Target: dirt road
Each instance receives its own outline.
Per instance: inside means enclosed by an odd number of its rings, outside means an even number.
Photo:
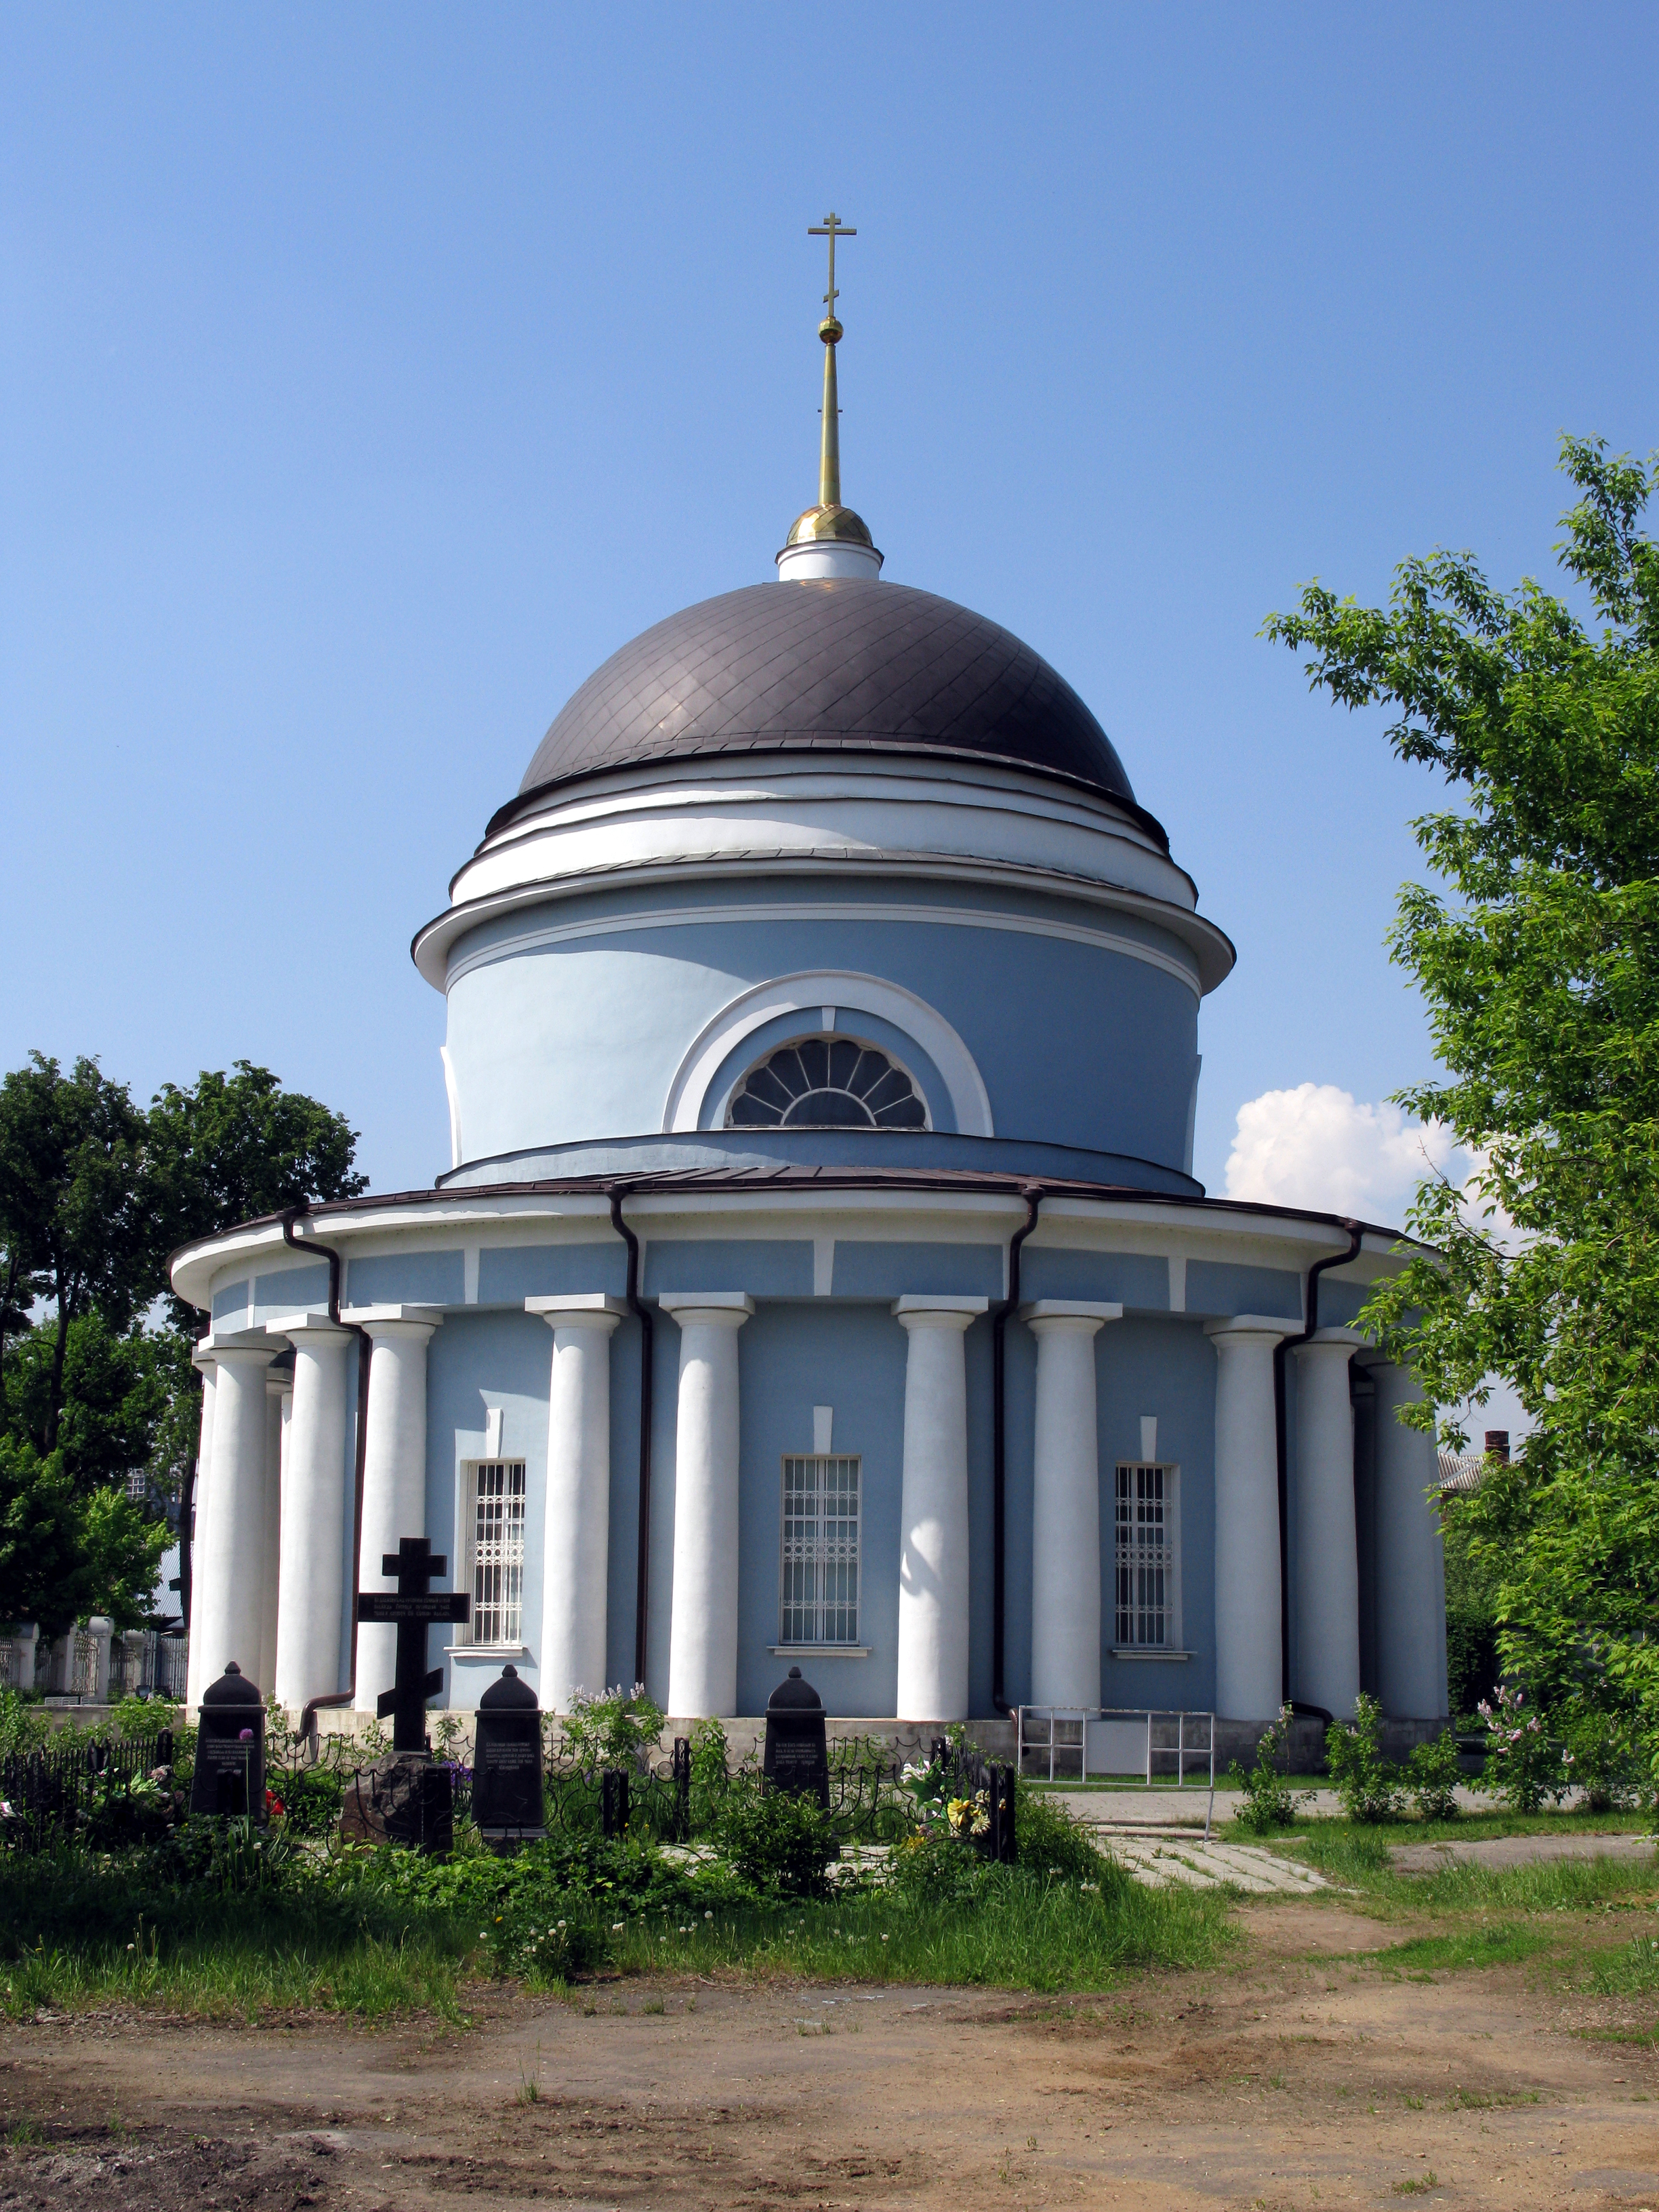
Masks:
[[[1399,1937],[1339,1903],[1295,1902],[1243,1909],[1247,1948],[1229,1971],[1150,1979],[1108,1997],[1055,2000],[921,1990],[623,1982],[599,1984],[572,2003],[482,1996],[472,2029],[202,2028],[104,2015],[0,2031],[0,2101],[10,2143],[0,2155],[0,2207],[129,2212],[406,2211],[484,2197],[498,2208],[1069,2206],[1299,2208],[1418,2202],[1508,2208],[1659,2208],[1658,2056],[1614,2002],[1570,1996],[1547,1969],[1503,1968],[1413,1979],[1364,1960]]]

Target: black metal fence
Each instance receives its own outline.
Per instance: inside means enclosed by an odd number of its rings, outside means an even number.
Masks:
[[[173,1731],[165,1729],[152,1737],[88,1741],[78,1735],[28,1753],[6,1754],[0,1762],[0,1842],[36,1849],[91,1826],[117,1841],[142,1828],[171,1804],[171,1771],[174,1751]],[[158,1770],[168,1770],[165,1808],[159,1791],[143,1787]]]

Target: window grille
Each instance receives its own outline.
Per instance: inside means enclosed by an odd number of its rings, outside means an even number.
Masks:
[[[787,1455],[783,1461],[781,1644],[855,1644],[858,1638],[858,1607],[860,1461],[856,1455]]]
[[[758,1127],[922,1129],[929,1126],[927,1108],[908,1073],[881,1051],[838,1036],[819,1036],[780,1047],[750,1070],[732,1097],[727,1115],[727,1127]]]
[[[1175,1469],[1155,1463],[1118,1464],[1115,1475],[1115,1611],[1114,1643],[1120,1647],[1173,1647],[1177,1644],[1174,1498]]]
[[[478,1462],[473,1474],[471,1618],[468,1641],[479,1645],[515,1644],[521,1641],[526,1509],[526,1463],[517,1460]]]

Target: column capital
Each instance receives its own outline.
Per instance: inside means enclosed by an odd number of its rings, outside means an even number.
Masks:
[[[609,1334],[629,1310],[625,1300],[604,1294],[592,1293],[526,1298],[526,1313],[538,1316],[554,1330],[583,1327]]]
[[[918,1328],[964,1332],[976,1318],[988,1312],[990,1302],[988,1298],[930,1294],[909,1294],[892,1301],[890,1311],[908,1331]]]
[[[738,1329],[755,1312],[755,1301],[746,1294],[731,1291],[674,1292],[661,1294],[657,1301],[660,1308],[676,1319],[683,1328],[688,1323]]]
[[[331,1322],[325,1315],[307,1310],[274,1318],[269,1324],[272,1333],[287,1337],[295,1343],[305,1340],[319,1346],[332,1340],[343,1341],[353,1333],[348,1327]]]
[[[1344,1327],[1320,1328],[1312,1336],[1293,1348],[1299,1357],[1303,1352],[1340,1346],[1351,1355],[1376,1349],[1373,1340],[1357,1329]]]
[[[1093,1335],[1103,1324],[1122,1318],[1121,1303],[1042,1299],[1021,1304],[1016,1314],[1038,1335],[1071,1334]]]
[[[1285,1337],[1297,1333],[1294,1323],[1281,1317],[1243,1314],[1205,1323],[1205,1334],[1218,1345],[1263,1341],[1273,1346]]]
[[[261,1343],[256,1340],[220,1344],[213,1348],[213,1358],[219,1365],[254,1369],[268,1367],[282,1347],[276,1342]]]
[[[442,1309],[411,1304],[386,1304],[343,1310],[341,1320],[363,1330],[373,1339],[419,1338],[424,1341],[444,1320]]]

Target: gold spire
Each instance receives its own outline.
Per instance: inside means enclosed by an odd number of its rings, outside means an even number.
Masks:
[[[835,254],[837,236],[856,236],[856,228],[842,225],[839,217],[831,210],[820,227],[809,227],[808,236],[824,236],[828,241],[828,289],[823,299],[827,311],[817,332],[825,347],[820,470],[819,505],[823,507],[839,507],[841,502],[837,384],[836,348],[844,331],[835,312],[839,294],[835,279]]]
[[[817,332],[825,347],[818,502],[799,517],[788,535],[788,546],[823,538],[872,545],[870,532],[860,516],[841,504],[836,349],[844,328],[836,315],[836,247],[837,239],[858,234],[831,211],[819,226],[809,226],[808,235],[828,240],[828,288],[823,300],[827,311]]]

